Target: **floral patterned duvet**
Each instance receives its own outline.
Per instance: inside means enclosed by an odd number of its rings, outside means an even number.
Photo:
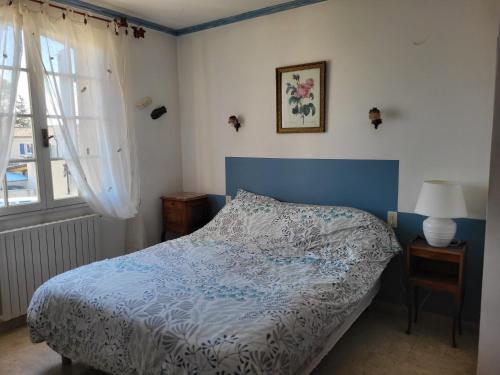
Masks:
[[[36,291],[28,311],[28,322],[33,342],[46,341],[51,348],[65,356],[113,374],[299,374],[320,352],[328,338],[374,284],[390,259],[400,248],[391,229],[370,214],[350,208],[285,204],[270,198],[240,191],[236,199],[229,204],[205,227],[189,236],[166,242],[132,254],[87,265],[52,278]]]

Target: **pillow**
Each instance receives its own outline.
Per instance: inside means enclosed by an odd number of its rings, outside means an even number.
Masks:
[[[362,251],[370,251],[369,257],[384,258],[387,252],[401,251],[391,227],[390,229],[385,223],[369,213],[356,209],[347,207],[310,205],[287,203],[281,203],[280,214],[267,229],[265,235],[258,237],[259,246],[262,250],[274,255],[285,256],[312,256],[331,259],[340,256],[339,252],[347,252],[352,254],[341,254],[348,257],[353,256],[357,257]]]
[[[236,198],[222,208],[212,221],[203,228],[204,232],[216,238],[237,242],[254,240],[256,236],[261,236],[271,224],[279,215],[279,211],[281,207],[280,202],[270,197],[256,194],[239,189]]]
[[[388,253],[401,251],[391,227],[369,213],[349,207],[311,205],[280,202],[276,199],[242,190],[239,190],[235,199],[226,205],[209,224],[208,224],[196,235],[214,240],[226,241],[255,246],[269,256],[288,257],[310,256],[331,259],[338,257],[344,258],[357,258],[367,251],[367,256],[381,259],[386,257]]]

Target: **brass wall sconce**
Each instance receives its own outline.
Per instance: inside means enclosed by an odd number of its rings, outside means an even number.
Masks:
[[[379,109],[375,107],[373,107],[369,112],[369,119],[371,120],[371,124],[374,125],[375,129],[378,129],[378,126],[383,122],[381,118],[381,113]]]
[[[234,127],[237,132],[241,126],[240,122],[237,116],[233,115],[231,115],[228,120],[228,124],[233,127]]]

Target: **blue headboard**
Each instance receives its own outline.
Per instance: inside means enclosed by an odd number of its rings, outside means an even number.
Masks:
[[[293,159],[271,158],[226,157],[225,161],[226,175],[226,194],[234,197],[239,188],[260,194],[267,195],[282,201],[313,204],[350,206],[368,211],[385,220],[387,216],[387,211],[397,211],[398,197],[399,161],[395,160],[361,160],[339,159]]]

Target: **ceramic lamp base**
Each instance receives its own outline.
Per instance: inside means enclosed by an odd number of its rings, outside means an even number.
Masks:
[[[456,223],[451,219],[428,217],[423,223],[423,229],[425,237],[429,245],[436,247],[447,247],[453,239],[455,235],[456,231]]]

